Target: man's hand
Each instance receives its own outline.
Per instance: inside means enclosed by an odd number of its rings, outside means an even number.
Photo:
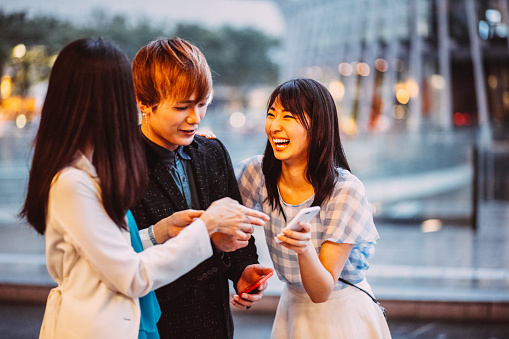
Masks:
[[[272,270],[274,269],[265,267],[259,264],[254,264],[246,267],[237,283],[237,290],[241,291],[245,288],[256,282],[264,276],[274,271]],[[233,296],[231,301],[232,305],[240,309],[245,309],[249,308],[256,302],[262,299],[263,295],[263,291],[267,288],[268,284],[269,283],[265,282],[255,291],[248,294],[244,294],[241,296],[237,295]]]
[[[222,233],[215,233],[210,236],[214,244],[220,251],[227,252],[231,252],[236,250],[247,246],[251,237],[251,235],[254,231],[254,227],[250,224],[242,224],[239,230],[244,233],[242,236],[236,235],[230,235]]]

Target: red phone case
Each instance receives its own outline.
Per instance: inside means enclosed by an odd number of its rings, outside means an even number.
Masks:
[[[251,293],[267,280],[269,278],[273,275],[273,272],[270,272],[270,273],[264,276],[259,280],[253,284],[247,287],[239,293],[239,296],[242,296],[242,294],[247,293]]]

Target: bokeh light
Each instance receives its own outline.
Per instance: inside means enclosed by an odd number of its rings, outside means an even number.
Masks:
[[[348,135],[354,135],[357,131],[357,124],[355,120],[351,117],[346,117],[348,118],[341,119],[340,127],[343,132]]]
[[[405,88],[411,98],[414,98],[418,96],[419,92],[419,87],[417,83],[414,79],[408,79],[405,85]]]
[[[442,75],[435,74],[430,77],[430,80],[432,87],[438,90],[444,89],[445,87],[445,81]]]
[[[396,98],[400,104],[407,104],[410,98],[410,94],[404,89],[398,89],[396,93]]]
[[[393,108],[393,112],[394,118],[399,120],[404,119],[406,119],[407,115],[407,109],[405,106],[401,105],[394,105]]]
[[[494,75],[489,75],[488,78],[488,84],[490,88],[495,89],[498,85],[498,80],[496,76]]]
[[[421,225],[421,229],[423,233],[435,232],[439,231],[442,227],[442,221],[438,219],[430,219],[423,221]]]
[[[353,74],[353,68],[351,64],[345,62],[338,64],[338,69],[339,73],[343,76],[349,76]]]
[[[25,56],[26,52],[26,46],[22,44],[19,44],[13,48],[13,52],[12,54],[14,58],[22,58]]]
[[[357,73],[362,76],[367,76],[370,74],[371,70],[368,64],[363,62],[357,64],[356,69]]]
[[[342,82],[338,81],[332,81],[329,86],[329,90],[332,96],[335,100],[340,101],[343,99],[345,92],[345,88]]]
[[[229,120],[231,125],[232,126],[236,128],[240,128],[244,126],[246,122],[246,118],[244,114],[241,112],[236,112],[232,113]]]
[[[378,71],[382,72],[386,72],[388,69],[388,62],[384,59],[379,59],[381,58],[377,59],[376,59],[375,63],[375,67]]]
[[[16,126],[20,129],[24,128],[27,122],[27,119],[25,115],[24,114],[20,114],[16,119]]]
[[[7,75],[4,75],[1,79],[0,86],[0,90],[1,98],[4,99],[8,98],[9,97],[11,93],[12,87],[11,77]]]

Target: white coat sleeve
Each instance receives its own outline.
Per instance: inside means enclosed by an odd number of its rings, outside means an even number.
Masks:
[[[199,218],[186,228],[176,237],[163,244],[149,248],[137,254],[127,241],[121,229],[110,219],[101,202],[97,190],[89,176],[83,171],[71,167],[62,171],[51,187],[48,206],[48,223],[55,223],[55,227],[64,235],[64,239],[75,247],[77,252],[88,261],[91,266],[97,271],[100,277],[109,288],[134,298],[142,296],[153,290],[172,282],[212,255],[212,249],[209,235],[204,223]]]

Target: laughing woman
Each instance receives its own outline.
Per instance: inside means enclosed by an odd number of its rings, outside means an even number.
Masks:
[[[298,79],[285,82],[274,90],[269,99],[265,129],[268,139],[263,157],[259,156],[242,161],[238,169],[239,188],[246,206],[259,208],[272,218],[265,225],[265,235],[275,269],[280,279],[286,283],[278,307],[272,333],[272,338],[391,338],[390,332],[381,308],[371,299],[372,292],[364,273],[369,267],[367,260],[374,251],[374,243],[379,238],[362,184],[351,172],[341,144],[336,109],[333,99],[327,89],[316,81],[308,79]],[[308,223],[300,222],[301,231],[282,230],[302,208],[320,205],[321,211]]]

